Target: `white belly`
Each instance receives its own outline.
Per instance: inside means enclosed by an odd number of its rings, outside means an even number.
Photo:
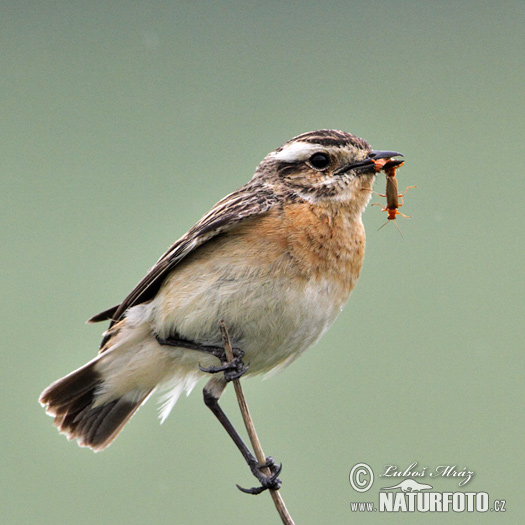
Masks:
[[[243,279],[241,285],[238,281],[209,279],[209,274],[199,282],[194,282],[175,296],[160,293],[151,305],[153,330],[162,337],[176,333],[184,338],[207,345],[222,346],[218,321],[223,320],[228,328],[233,346],[245,351],[244,362],[250,363],[249,374],[266,373],[273,368],[286,366],[305,350],[314,344],[335,319],[346,301],[347,297],[337,300],[342,294],[325,280],[297,280],[292,284],[289,278],[283,276],[261,281],[260,276],[253,280]],[[218,364],[213,358],[207,359],[197,353],[195,358],[201,363]]]

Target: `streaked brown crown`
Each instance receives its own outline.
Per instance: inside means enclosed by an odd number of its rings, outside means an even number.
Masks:
[[[288,141],[275,151],[280,151],[285,145],[294,142],[302,142],[314,144],[318,144],[325,147],[334,146],[342,147],[351,145],[364,150],[370,150],[371,148],[369,142],[350,133],[338,130],[328,129],[323,129],[304,133],[295,137]]]

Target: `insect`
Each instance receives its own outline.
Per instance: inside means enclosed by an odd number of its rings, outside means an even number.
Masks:
[[[396,177],[396,170],[404,164],[404,161],[392,159],[383,164],[376,163],[376,169],[379,169],[385,172],[386,178],[386,185],[385,194],[376,193],[381,197],[386,198],[387,202],[381,211],[388,212],[387,222],[384,223],[379,229],[385,226],[389,221],[393,221],[402,236],[402,234],[397,224],[395,221],[398,214],[405,218],[412,218],[400,212],[398,208],[403,205],[402,199],[409,189],[416,188],[417,186],[408,186],[402,194],[398,194],[398,181]],[[381,206],[381,204],[376,203],[372,205],[376,205]]]

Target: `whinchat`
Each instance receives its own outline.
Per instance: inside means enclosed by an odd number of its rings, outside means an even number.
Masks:
[[[283,369],[318,340],[334,321],[347,301],[359,276],[365,251],[365,234],[361,216],[370,199],[375,176],[388,159],[402,154],[392,151],[373,151],[368,142],[349,133],[333,130],[319,130],[298,135],[265,157],[248,183],[219,201],[199,222],[169,248],[125,299],[118,305],[91,318],[90,322],[109,321],[98,355],[85,365],[49,386],[39,398],[59,430],[82,445],[98,451],[108,446],[135,412],[154,391],[163,390],[161,420],[165,419],[183,391],[189,393],[200,379],[214,373],[204,389],[208,406],[214,406],[228,382],[235,374],[221,356],[222,341],[218,323],[222,320],[228,328],[233,347],[249,366],[241,370],[247,376]]]

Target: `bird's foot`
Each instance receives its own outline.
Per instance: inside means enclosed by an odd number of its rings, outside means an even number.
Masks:
[[[242,359],[244,355],[243,351],[237,348],[233,348],[234,357],[232,361],[227,361],[226,354],[224,350],[222,355],[219,358],[222,364],[218,366],[203,367],[199,365],[200,370],[204,372],[213,374],[221,372],[224,372],[224,377],[227,382],[240,378],[249,369],[249,362],[246,366]]]
[[[261,486],[247,489],[240,486],[236,485],[239,490],[248,494],[257,495],[268,489],[273,490],[278,490],[281,486],[282,482],[278,476],[282,469],[282,464],[276,465],[272,457],[267,457],[264,464],[253,463],[255,464],[250,465],[250,469],[253,474],[261,484]],[[262,472],[263,468],[267,468],[271,471],[269,475]]]

